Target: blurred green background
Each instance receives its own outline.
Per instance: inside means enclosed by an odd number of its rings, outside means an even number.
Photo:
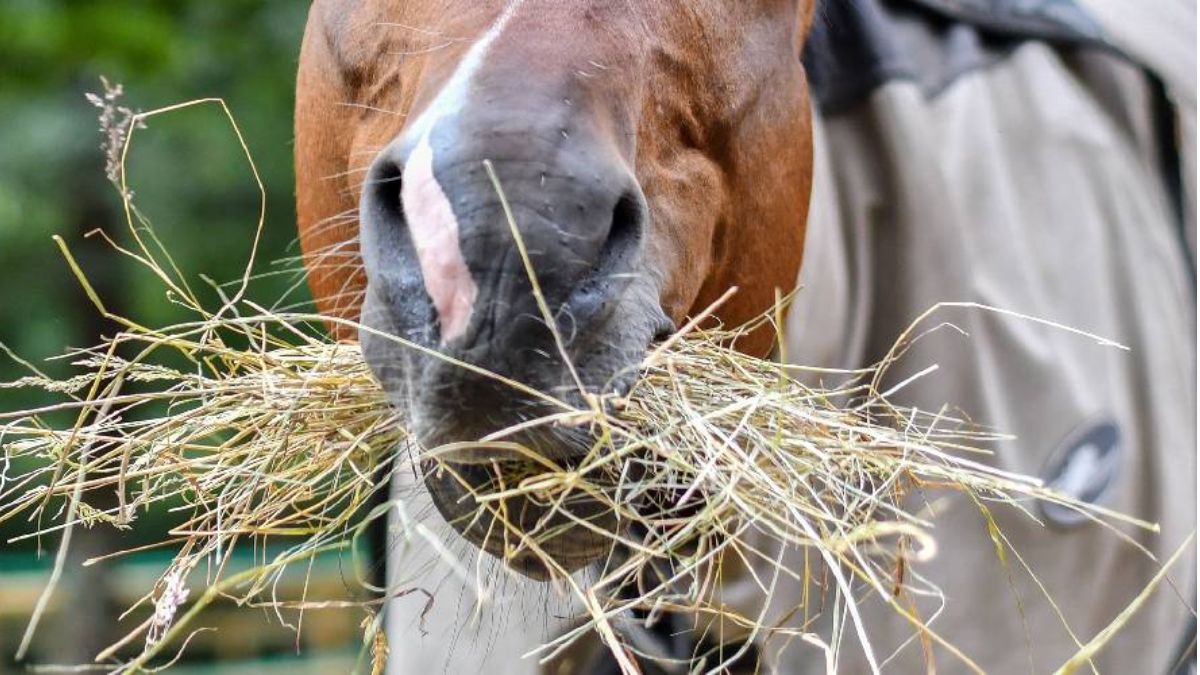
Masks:
[[[63,364],[41,362],[68,347],[91,344],[115,327],[99,317],[68,271],[50,237],[63,235],[112,311],[155,325],[178,318],[159,285],[88,232],[100,228],[122,239],[125,225],[119,197],[106,178],[96,109],[84,97],[85,92],[101,92],[100,75],[125,86],[124,105],[143,111],[202,97],[225,98],[243,131],[268,192],[267,220],[259,270],[270,271],[269,262],[296,256],[291,151],[294,74],[308,3],[302,0],[3,0],[0,4],[0,341],[24,358],[61,373]],[[259,194],[235,137],[219,108],[206,106],[154,119],[137,137],[129,169],[138,205],[148,215],[182,269],[196,280],[201,272],[217,280],[237,279],[243,268],[258,214]],[[167,554],[147,554],[84,569],[77,564],[83,558],[149,541],[166,524],[151,522],[132,532],[117,533],[107,528],[79,529],[63,582],[37,635],[31,664],[82,664],[134,625],[115,618],[149,588],[166,563]],[[306,612],[299,637],[266,612],[224,606],[216,609],[202,622],[219,630],[198,636],[175,672],[201,673],[348,672],[358,652],[361,610]],[[25,522],[0,523],[0,673],[25,671],[12,657],[49,570],[58,542],[52,539],[9,541],[31,527]],[[348,587],[349,559],[330,559],[316,566],[313,584],[318,596],[337,597]],[[269,302],[281,297],[298,279],[285,273],[257,281],[253,296]],[[30,392],[0,390],[0,410],[22,409],[43,400]],[[0,356],[0,382],[25,374],[14,361]],[[304,302],[303,285],[289,299]]]

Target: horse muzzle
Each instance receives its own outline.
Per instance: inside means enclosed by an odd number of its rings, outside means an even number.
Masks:
[[[583,408],[583,393],[613,393],[631,379],[651,340],[672,328],[660,306],[655,279],[641,270],[648,209],[645,196],[616,145],[565,109],[511,110],[498,105],[471,108],[414,125],[378,154],[363,189],[360,211],[362,253],[368,280],[361,339],[367,361],[432,456],[422,461],[428,489],[441,514],[465,538],[530,577],[545,579],[579,569],[608,551],[615,522],[611,507],[580,491],[552,496],[513,492],[537,465],[473,442],[573,406]],[[592,444],[582,431],[552,425],[539,425],[505,439],[560,467],[579,461]],[[387,340],[387,335],[402,337],[409,345]]]

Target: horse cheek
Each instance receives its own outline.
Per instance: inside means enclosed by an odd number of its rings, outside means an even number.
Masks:
[[[348,169],[349,144],[345,109],[335,104],[348,98],[326,39],[319,12],[310,13],[300,57],[295,114],[295,150],[297,214],[300,239],[310,286],[320,311],[331,316],[352,320],[358,320],[365,277],[356,261],[359,249],[352,242],[357,241],[356,199],[333,176],[345,175]],[[354,339],[355,332],[346,326],[330,325],[330,332],[338,339]]]

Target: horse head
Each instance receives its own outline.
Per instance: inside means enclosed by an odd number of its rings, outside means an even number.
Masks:
[[[812,13],[813,0],[435,0],[317,0],[312,6],[299,67],[296,120],[296,157],[299,222],[311,287],[323,313],[362,321],[361,341],[366,360],[425,447],[451,447],[442,457],[454,471],[430,470],[424,482],[440,511],[463,536],[535,579],[552,575],[542,556],[506,547],[507,536],[477,512],[467,493],[521,464],[499,450],[452,448],[556,411],[547,398],[581,404],[584,392],[613,392],[627,385],[653,342],[736,286],[739,292],[715,311],[727,326],[753,319],[795,284],[802,253],[812,167],[810,107],[800,53]],[[574,571],[606,553],[611,517],[594,501],[582,495],[564,507],[596,527],[570,526],[569,517],[519,499],[507,506],[516,528],[554,530],[539,546],[563,571]],[[511,437],[548,462],[568,466],[591,447],[587,431],[561,425],[535,427]],[[742,338],[738,348],[765,356],[775,340],[770,325]],[[404,348],[383,334],[399,336],[423,349]]]

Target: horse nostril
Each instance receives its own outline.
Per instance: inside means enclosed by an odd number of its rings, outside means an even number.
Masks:
[[[565,304],[570,310],[569,315],[577,322],[604,322],[615,310],[626,286],[633,278],[637,258],[645,234],[648,209],[642,192],[636,186],[625,191],[612,207],[608,229],[590,267],[577,281]]]
[[[402,201],[402,167],[390,159],[377,162],[369,173],[367,187],[364,191],[363,216],[377,230],[376,236],[386,238],[402,233],[405,223],[404,211]]]
[[[364,182],[360,202],[360,236],[363,259],[368,275],[392,267],[398,262],[411,261],[413,250],[406,230],[407,225],[402,202],[402,185],[403,167],[385,151],[371,167]]]
[[[644,198],[637,189],[626,191],[618,200],[613,209],[609,231],[593,269],[594,276],[601,277],[611,275],[628,266],[630,259],[636,251],[642,239],[646,218],[646,207]]]

